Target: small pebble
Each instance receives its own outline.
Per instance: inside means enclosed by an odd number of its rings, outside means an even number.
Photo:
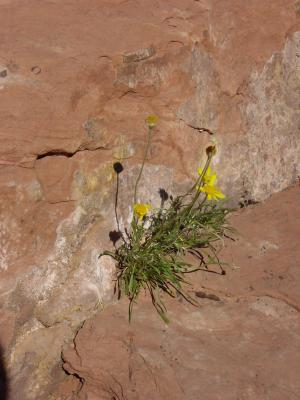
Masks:
[[[41,73],[41,68],[38,66],[33,66],[31,69],[32,72],[36,75],[37,75]]]
[[[221,299],[217,296],[213,294],[202,292],[204,291],[196,291],[195,294],[198,298],[205,298],[216,301],[221,301]]]

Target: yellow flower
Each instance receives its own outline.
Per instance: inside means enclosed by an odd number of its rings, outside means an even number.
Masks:
[[[133,208],[134,210],[135,215],[141,220],[144,216],[148,213],[152,206],[150,204],[136,203]]]
[[[205,184],[203,187],[199,188],[199,190],[207,195],[207,199],[210,200],[214,200],[223,199],[226,197],[221,191],[221,190],[213,186],[214,185]]]
[[[217,176],[216,172],[211,173],[211,169],[209,166],[205,174],[202,179],[203,179],[204,183],[208,185],[213,186],[215,184],[217,177]],[[201,176],[203,172],[203,170],[202,168],[198,168],[198,174]]]
[[[146,118],[146,122],[149,128],[154,128],[156,126],[158,119],[159,118],[155,115],[150,115]]]

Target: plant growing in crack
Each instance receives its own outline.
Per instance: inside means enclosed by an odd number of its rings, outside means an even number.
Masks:
[[[147,140],[143,160],[135,184],[132,208],[133,214],[130,229],[120,230],[118,214],[118,205],[119,175],[123,170],[123,166],[119,163],[113,164],[117,175],[117,188],[115,206],[115,216],[118,228],[115,239],[115,244],[120,239],[120,244],[112,251],[104,251],[99,257],[103,255],[111,256],[116,262],[116,277],[115,290],[119,299],[123,294],[129,298],[129,321],[131,320],[133,308],[141,291],[145,290],[150,294],[153,305],[163,321],[168,322],[167,311],[162,298],[163,293],[175,298],[179,294],[188,302],[197,305],[196,300],[185,291],[186,275],[197,271],[208,269],[210,264],[219,264],[221,274],[226,274],[218,255],[219,251],[217,245],[234,230],[228,224],[226,218],[230,210],[225,207],[218,206],[216,202],[226,197],[216,185],[217,173],[212,171],[210,164],[217,150],[215,145],[207,146],[206,151],[207,160],[203,168],[198,168],[198,175],[192,187],[185,193],[174,198],[160,188],[160,195],[162,200],[159,208],[153,208],[151,204],[137,202],[139,184],[150,147],[152,136],[157,124],[157,116],[151,115],[146,118],[148,129]],[[187,262],[186,257],[188,253],[194,256],[197,260],[196,266]]]

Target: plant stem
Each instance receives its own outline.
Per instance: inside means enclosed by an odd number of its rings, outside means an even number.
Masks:
[[[205,175],[207,171],[211,161],[212,157],[213,156],[208,156],[203,170],[201,174],[198,179],[193,186],[190,191],[194,190],[198,185],[201,185],[203,178]],[[197,194],[199,193],[198,191]]]
[[[119,174],[117,174],[116,192],[115,197],[115,207],[114,207],[116,223],[117,223],[117,228],[120,233],[120,228],[118,216],[118,210],[117,212],[118,206],[118,202],[119,186]]]
[[[152,135],[152,127],[149,127],[148,129],[147,142],[143,159],[142,163],[138,176],[136,180],[134,191],[134,204],[138,203],[137,202],[137,193],[138,185],[142,175],[143,170],[150,146]]]
[[[120,229],[120,225],[118,215],[118,204],[119,186],[119,175],[117,172],[116,194],[115,195],[115,205],[114,209],[115,213],[115,217],[117,225],[118,232],[119,232],[123,241],[126,242],[125,238],[124,237],[123,233]]]
[[[200,176],[195,183],[192,188],[188,193],[192,191],[192,190],[196,188],[197,189],[197,186],[201,186],[203,179],[206,173],[211,161],[212,157],[210,154],[207,158],[204,168]],[[200,190],[197,190],[192,201],[191,203],[183,212],[184,215],[188,215],[189,213],[192,209],[200,195]]]

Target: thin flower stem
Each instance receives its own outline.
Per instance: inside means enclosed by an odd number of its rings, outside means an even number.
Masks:
[[[198,209],[201,209],[202,205],[206,202],[208,195],[207,197],[207,193],[204,198],[198,206]]]
[[[119,186],[119,175],[117,172],[116,194],[115,195],[115,205],[114,209],[115,213],[115,217],[117,225],[118,232],[119,232],[123,241],[126,242],[125,238],[124,237],[123,233],[120,228],[120,225],[118,215],[118,204]]]
[[[200,185],[201,186],[203,179],[207,171],[211,161],[212,157],[210,154],[207,158],[204,168],[200,176],[196,182],[193,186],[191,190],[195,189],[196,187]],[[184,214],[188,215],[192,209],[198,199],[200,195],[200,190],[197,190],[196,194],[195,194],[193,199],[190,205],[184,210]],[[202,206],[202,203],[201,204]]]
[[[212,158],[212,155],[209,155],[207,158],[207,160],[204,168],[200,176],[196,181],[194,184],[184,195],[180,196],[180,199],[183,199],[189,195],[191,195],[196,187],[200,185],[205,174],[206,173],[209,166],[210,162]]]
[[[195,189],[197,186],[201,185],[201,184],[206,173],[209,167],[212,157],[213,156],[208,156],[203,170],[200,176],[194,185],[191,190]],[[197,199],[199,196],[199,191],[197,191]]]
[[[153,128],[149,126],[148,130],[147,141],[147,142],[143,159],[142,163],[138,176],[136,180],[134,191],[134,204],[138,203],[137,202],[137,195],[138,185],[141,178],[144,166],[146,161],[150,146],[152,135],[152,130]]]
[[[114,207],[116,223],[117,223],[117,228],[120,233],[120,228],[118,216],[118,210],[117,212],[118,206],[118,202],[119,186],[119,174],[117,174],[116,192],[115,197],[115,207]]]

